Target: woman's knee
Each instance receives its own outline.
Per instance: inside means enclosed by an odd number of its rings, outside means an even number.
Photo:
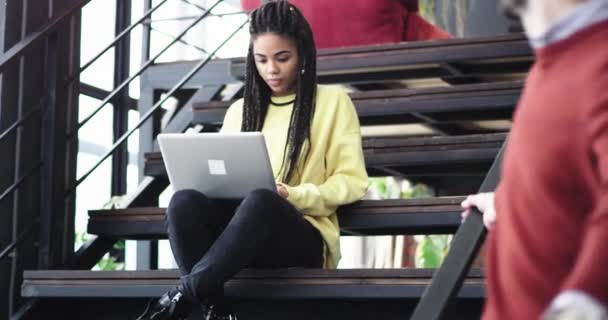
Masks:
[[[171,199],[167,211],[167,218],[170,220],[179,219],[185,215],[193,214],[191,212],[197,212],[202,203],[208,201],[207,197],[199,191],[190,189],[186,189],[184,190],[180,190],[175,193],[174,194]]]
[[[271,214],[276,211],[276,205],[280,203],[280,201],[285,201],[275,192],[270,190],[264,189],[256,189],[248,194],[248,195],[244,200],[241,207],[245,207],[249,215],[263,214],[261,215]]]
[[[261,204],[269,204],[275,202],[280,199],[281,199],[280,195],[276,192],[266,189],[256,189],[251,192],[250,192],[245,200]]]

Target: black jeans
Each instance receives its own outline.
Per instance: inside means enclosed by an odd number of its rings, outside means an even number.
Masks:
[[[323,263],[323,240],[318,230],[311,225],[293,205],[274,192],[266,190],[254,190],[243,201],[210,199],[200,192],[193,190],[182,190],[174,194],[168,207],[166,217],[169,241],[176,261],[182,274],[181,283],[184,294],[195,302],[215,301],[221,298],[224,282],[245,267],[264,268],[307,267],[321,267]]]

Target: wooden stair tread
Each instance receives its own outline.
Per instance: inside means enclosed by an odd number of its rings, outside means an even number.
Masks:
[[[474,175],[475,172],[484,173],[492,162],[507,137],[507,133],[497,133],[495,134],[486,134],[459,136],[413,137],[365,138],[362,141],[366,167],[370,176],[394,175],[393,172],[399,172],[404,177],[420,177],[438,175],[443,175],[446,171],[454,173],[463,172],[463,175]],[[151,152],[144,155],[145,161],[144,174],[148,176],[167,178],[165,166],[160,152]],[[386,168],[397,168],[387,174]]]
[[[397,80],[446,77],[461,77],[485,75],[520,75],[526,72],[534,61],[534,56],[528,42],[523,34],[517,34],[471,39],[456,39],[376,45],[326,50],[319,50],[317,66],[319,83],[374,82],[393,79]],[[185,86],[189,88],[196,88],[203,84],[221,84],[244,78],[245,68],[245,57],[217,59],[210,62],[206,68],[207,73],[224,73],[227,68],[229,73],[219,78],[206,75],[202,72],[196,75]],[[153,88],[168,88],[197,63],[197,61],[178,61],[167,63],[160,63],[153,65],[144,73],[142,82]]]
[[[459,63],[468,66],[465,70],[475,74],[485,71],[492,66],[517,62],[524,63],[531,62],[533,58],[532,51],[523,35],[507,35],[505,36],[470,39],[454,39],[417,43],[401,43],[376,46],[367,46],[326,50],[320,50],[318,56],[317,69],[321,82],[325,76],[331,80],[328,76],[342,72],[348,74],[357,74],[359,70],[364,73],[370,73],[391,70],[423,70],[424,72],[411,72],[405,75],[409,78],[437,76],[448,76],[454,74],[440,64],[447,63]],[[244,58],[233,62],[233,74],[238,77],[244,74]],[[510,68],[501,68],[500,72],[519,71],[516,65]]]
[[[403,234],[438,233],[454,233],[461,221],[460,214],[461,210],[460,203],[465,197],[439,197],[423,199],[364,200],[338,208],[338,214],[343,235],[356,235]],[[149,208],[138,208],[103,210],[89,210],[88,233],[111,237],[143,239],[145,238],[166,238],[165,215],[166,208]]]
[[[243,270],[224,285],[228,297],[289,299],[304,298],[382,298],[386,299],[397,298],[419,298],[425,288],[430,282],[435,269],[295,269],[257,270]],[[60,296],[89,297],[101,297],[111,291],[114,297],[142,297],[159,295],[178,283],[179,275],[177,270],[134,271],[100,271],[48,270],[43,271],[25,271],[21,295],[25,297],[56,297]],[[483,298],[484,277],[480,270],[472,270],[465,281],[461,296],[471,298]]]
[[[362,125],[408,123],[418,123],[423,122],[415,113],[420,113],[426,116],[432,116],[435,121],[475,120],[494,119],[510,119],[512,111],[519,99],[523,82],[517,81],[505,83],[464,85],[446,87],[419,89],[385,90],[349,93],[359,115]],[[217,124],[222,123],[226,110],[234,101],[206,101],[193,103],[193,123],[208,123]]]

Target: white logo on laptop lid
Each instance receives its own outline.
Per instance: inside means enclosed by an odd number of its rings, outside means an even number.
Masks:
[[[225,161],[223,160],[208,160],[209,173],[212,175],[226,175]]]

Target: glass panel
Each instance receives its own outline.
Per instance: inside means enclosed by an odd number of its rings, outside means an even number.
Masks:
[[[110,44],[115,37],[115,26],[116,8],[115,1],[99,0],[92,1],[84,7],[82,11],[81,40],[81,66],[85,64],[109,44]],[[85,71],[80,76],[81,81],[109,91],[113,90],[114,54],[114,49],[110,49]]]
[[[218,45],[241,23],[247,18],[244,13],[224,16],[209,16],[195,26],[182,38],[185,42],[178,42],[165,53],[158,61],[163,62],[182,60],[197,60],[207,57],[207,53],[213,50]],[[195,19],[204,12],[200,8],[208,8],[214,4],[216,0],[204,1],[188,0],[165,5],[167,8],[154,17],[155,21],[152,25],[151,48],[152,53],[158,52],[175,38],[180,33]],[[218,58],[243,56],[247,49],[248,41],[248,29],[244,27],[239,34],[217,54]],[[238,2],[223,2],[212,10],[214,15],[225,13],[241,12]]]
[[[138,162],[139,144],[139,130],[136,130],[128,139],[129,164],[127,168],[127,194],[134,192],[139,184],[139,175],[138,170],[139,166]],[[134,110],[129,110],[129,131],[138,123],[139,119],[139,115],[138,111]]]
[[[112,131],[113,115],[113,104],[107,104],[87,123],[79,130],[79,139],[82,141],[90,141],[96,144],[104,147],[108,147],[112,145],[112,139],[113,135]],[[79,123],[88,116],[101,105],[101,100],[89,97],[84,95],[80,95],[79,100]]]

